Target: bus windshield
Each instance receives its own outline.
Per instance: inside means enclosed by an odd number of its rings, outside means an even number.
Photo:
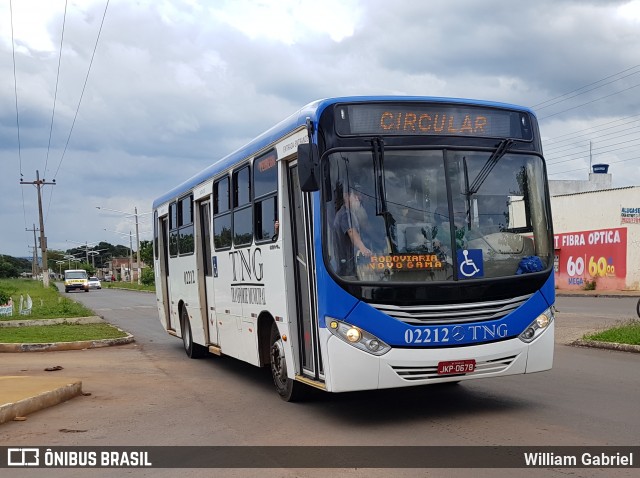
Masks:
[[[546,270],[550,265],[552,255],[550,226],[545,191],[543,158],[527,153],[456,150],[387,149],[379,159],[370,151],[334,152],[328,155],[324,181],[324,246],[325,261],[332,272],[343,280],[368,282],[391,281],[405,282],[448,281],[504,277]]]

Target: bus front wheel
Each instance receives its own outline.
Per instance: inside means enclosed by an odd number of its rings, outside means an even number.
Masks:
[[[275,387],[280,397],[284,400],[290,402],[297,401],[303,398],[304,394],[304,385],[289,378],[287,372],[287,368],[284,350],[284,344],[277,327],[273,322],[271,332],[270,363],[270,367]]]
[[[181,313],[181,324],[183,344],[187,356],[193,359],[200,358],[205,355],[207,350],[204,346],[194,343],[188,313],[185,305]]]

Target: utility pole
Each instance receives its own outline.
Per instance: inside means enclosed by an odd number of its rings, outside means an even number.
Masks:
[[[132,240],[132,236],[131,231],[129,232],[130,246],[129,269],[130,282],[133,283],[133,261]]]
[[[137,273],[138,271],[137,282],[139,286],[141,283],[141,268],[140,249],[139,232],[138,219],[137,206],[134,208],[135,216],[136,241],[137,243]]]
[[[36,181],[32,181],[30,182],[21,180],[19,184],[28,184],[35,185],[37,189],[38,195],[39,220],[40,224],[40,246],[42,253],[43,284],[45,288],[49,288],[49,277],[47,257],[47,244],[44,227],[44,221],[42,209],[42,199],[41,188],[45,185],[55,185],[55,179],[51,182],[47,182],[43,177],[42,181],[39,176],[39,172],[37,169],[36,174]]]
[[[34,228],[30,230],[28,229],[24,229],[27,231],[33,231],[34,239],[33,253],[32,276],[33,279],[37,278],[38,268],[38,260],[37,247],[36,232],[40,230],[36,228],[34,223],[33,227]]]

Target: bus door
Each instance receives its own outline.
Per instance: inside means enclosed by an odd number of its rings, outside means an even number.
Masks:
[[[198,203],[198,209],[197,213],[199,233],[195,236],[199,238],[198,247],[198,256],[200,262],[198,284],[204,284],[204,287],[199,287],[199,291],[201,308],[206,342],[212,344],[218,344],[218,331],[215,310],[215,300],[213,278],[213,267],[211,251],[212,250],[211,223],[212,219],[211,212],[211,203],[208,199]]]
[[[288,170],[289,198],[289,208],[291,216],[292,247],[294,257],[295,297],[295,311],[298,336],[300,368],[305,376],[315,380],[321,380],[323,375],[322,364],[318,340],[315,269],[314,263],[312,231],[313,227],[313,216],[309,194],[303,194],[300,187],[296,162],[292,162]]]
[[[168,224],[168,216],[159,217],[159,226],[160,230],[158,250],[159,258],[159,272],[161,292],[163,297],[162,303],[163,313],[166,320],[166,326],[167,330],[174,330],[171,320],[171,316],[169,280],[169,257]]]

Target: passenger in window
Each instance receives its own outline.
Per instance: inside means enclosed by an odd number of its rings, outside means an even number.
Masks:
[[[356,269],[356,258],[357,254],[361,254],[365,256],[371,256],[371,251],[364,243],[361,236],[361,231],[359,215],[363,213],[359,195],[359,191],[356,187],[345,192],[342,184],[338,183],[336,187],[335,196],[335,206],[337,211],[334,220],[334,229],[336,237],[336,244],[338,260],[338,273],[341,275],[355,275]]]

